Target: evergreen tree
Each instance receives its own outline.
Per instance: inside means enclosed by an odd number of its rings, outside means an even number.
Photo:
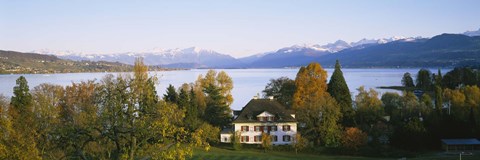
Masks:
[[[36,126],[32,107],[33,102],[32,100],[32,96],[29,91],[28,81],[21,75],[16,81],[16,86],[13,87],[14,94],[11,99],[10,103],[9,116],[11,119],[11,133],[15,135],[10,135],[9,140],[8,147],[13,152],[6,156],[8,160],[9,159],[40,159],[38,150],[36,145],[37,145],[35,140],[37,135],[34,126]]]
[[[232,117],[231,114],[231,110],[229,106],[227,105],[227,101],[225,97],[221,96],[220,89],[215,86],[211,85],[204,89],[204,92],[208,95],[207,106],[205,112],[204,119],[209,123],[216,127],[218,127],[222,128],[226,126],[230,123]]]
[[[337,101],[340,107],[342,115],[343,115],[342,120],[342,124],[345,126],[354,126],[354,111],[352,107],[352,100],[349,88],[344,78],[343,73],[341,70],[341,67],[338,60],[337,60],[335,65],[335,69],[332,75],[328,84],[328,88],[327,90],[330,95]]]
[[[200,124],[201,124],[201,120],[199,119],[198,106],[196,103],[195,99],[195,95],[196,96],[194,91],[193,88],[192,88],[189,93],[185,93],[186,94],[188,94],[188,96],[181,96],[185,94],[182,92],[186,92],[186,91],[182,89],[180,95],[180,106],[183,106],[183,99],[185,99],[181,97],[188,97],[188,101],[185,105],[184,107],[186,111],[185,116],[185,123],[188,128],[193,131],[193,130],[197,129]]]
[[[406,72],[403,76],[402,81],[402,85],[405,87],[415,87],[413,80],[410,73],[408,72]]]
[[[167,88],[166,95],[165,93],[163,98],[166,102],[175,103],[173,104],[178,104],[179,99],[179,95],[176,91],[175,87],[174,86],[170,84]]]
[[[22,116],[27,116],[25,117],[18,117],[21,118],[32,118],[33,111],[32,110],[32,96],[29,91],[29,88],[27,80],[22,76],[20,76],[16,81],[16,86],[13,88],[14,92],[14,96],[12,96],[11,100],[11,104],[12,108]]]
[[[428,69],[420,69],[418,72],[416,80],[416,87],[423,90],[424,91],[428,91],[430,90],[432,86],[432,82],[431,73]]]
[[[433,78],[435,78],[435,85],[442,86],[442,77],[443,77],[440,69],[438,69],[437,75]]]

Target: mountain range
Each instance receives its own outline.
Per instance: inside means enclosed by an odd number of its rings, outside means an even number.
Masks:
[[[267,52],[241,58],[237,58],[211,50],[194,47],[182,49],[154,49],[149,51],[120,53],[112,54],[87,54],[68,51],[61,52],[48,50],[42,50],[32,51],[35,53],[55,55],[63,59],[68,59],[77,61],[84,60],[117,62],[129,64],[133,64],[135,57],[143,56],[146,64],[151,65],[156,65],[167,68],[271,68],[294,67],[303,66],[311,62],[319,62],[324,66],[331,67],[338,58],[344,67],[452,67],[462,65],[470,65],[480,64],[480,29],[477,31],[468,31],[461,34],[443,34],[435,36],[431,38],[413,37],[396,37],[377,39],[363,39],[359,41],[348,43],[341,40],[323,45],[314,44],[310,45],[305,44],[282,48],[275,51]]]

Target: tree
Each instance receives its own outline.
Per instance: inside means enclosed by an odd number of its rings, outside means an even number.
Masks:
[[[295,82],[296,89],[294,94],[293,101],[293,106],[292,106],[295,110],[299,109],[306,104],[310,104],[316,101],[319,97],[323,97],[328,95],[327,88],[327,82],[326,84],[327,76],[327,72],[317,63],[311,63],[305,67],[301,67],[296,77]]]
[[[386,93],[382,95],[381,100],[384,105],[384,107],[386,115],[392,116],[401,109],[402,105],[401,97],[398,93],[392,92],[386,92]]]
[[[201,75],[200,74],[199,79],[203,90],[210,87],[211,86],[218,88],[219,92],[222,97],[224,97],[225,103],[229,106],[233,101],[233,96],[231,95],[231,91],[233,88],[233,82],[226,72],[222,71],[218,73],[214,70],[209,70],[203,79]]]
[[[28,81],[21,75],[16,81],[16,85],[13,89],[14,94],[11,99],[10,104],[9,112],[9,116],[11,120],[11,134],[15,134],[10,136],[10,142],[8,147],[12,147],[11,148],[12,153],[8,156],[7,155],[8,159],[40,159],[39,154],[37,147],[36,141],[35,141],[37,134],[35,130],[32,126],[36,126],[34,119],[32,104],[32,96],[29,91]]]
[[[417,86],[416,87],[425,91],[427,91],[431,89],[432,83],[431,72],[427,69],[420,69],[418,72],[417,76],[416,81]]]
[[[335,65],[335,69],[332,75],[328,84],[328,88],[327,90],[330,95],[336,100],[339,105],[341,109],[342,117],[342,124],[345,126],[352,126],[355,124],[354,119],[354,111],[352,107],[352,100],[349,88],[345,80],[338,60],[337,60]]]
[[[70,85],[65,87],[65,92],[61,100],[61,104],[59,108],[59,119],[58,117],[59,125],[55,132],[56,142],[58,148],[63,148],[64,156],[67,157],[82,159],[86,159],[89,157],[94,157],[98,156],[93,153],[93,151],[101,151],[96,148],[100,148],[96,142],[98,139],[101,132],[98,128],[100,127],[98,109],[95,99],[97,97],[96,90],[97,85],[92,81],[85,82],[73,83]]]
[[[355,127],[346,127],[342,137],[342,145],[344,148],[357,151],[359,148],[367,144],[367,134],[365,133],[361,130]]]
[[[435,85],[442,86],[442,81],[443,77],[440,69],[438,69],[437,74],[437,75],[433,77],[435,79],[434,83],[435,81]]]
[[[179,95],[176,91],[175,87],[174,86],[170,84],[167,88],[166,94],[164,94],[164,98],[163,96],[164,101],[172,103],[178,104],[179,99]]]
[[[264,152],[265,152],[270,149],[271,149],[272,145],[272,136],[269,134],[264,132],[263,134],[262,132],[261,139],[261,145],[264,150]]]
[[[437,115],[441,116],[442,115],[443,103],[443,91],[441,86],[439,85],[435,85],[434,88],[435,104],[435,108]]]
[[[339,145],[339,136],[340,128],[339,121],[341,117],[340,108],[335,100],[328,94],[326,80],[327,75],[325,70],[317,63],[312,63],[305,67],[301,67],[297,75],[295,82],[297,88],[294,94],[293,103],[293,108],[297,114],[298,120],[301,126],[300,130],[308,139],[318,145],[322,144],[326,146],[330,146],[334,147]]]
[[[295,150],[295,153],[298,154],[298,151],[302,150],[307,147],[308,143],[308,141],[304,138],[302,137],[300,133],[297,132],[297,135],[296,133],[292,142],[292,145]]]
[[[403,76],[402,81],[402,85],[405,87],[412,88],[410,87],[415,87],[413,80],[410,73],[408,72],[406,72]]]
[[[188,97],[189,98],[188,105],[187,104],[184,108],[186,109],[185,118],[185,123],[190,130],[196,130],[201,123],[202,121],[200,118],[200,116],[198,106],[196,99],[196,95],[194,90],[193,87],[190,89],[189,96],[186,96],[184,97]],[[180,95],[182,95],[185,90],[182,89]],[[179,96],[183,99],[184,96],[181,96]],[[184,100],[182,100],[181,101],[182,102]]]
[[[239,131],[235,131],[237,132],[233,133],[231,138],[232,142],[232,143],[234,150],[238,150],[237,151],[242,149],[242,144],[240,140],[241,138],[241,132]]]
[[[112,75],[105,77],[99,85],[96,96],[100,110],[102,133],[106,142],[112,144],[111,154],[113,159],[145,159],[149,158],[154,159],[183,159],[192,153],[192,146],[199,144],[206,144],[202,142],[201,133],[191,133],[185,130],[183,122],[185,114],[184,110],[180,109],[176,104],[159,101],[155,89],[156,78],[147,76],[147,68],[140,59],[137,59],[134,68],[134,76],[118,76],[114,79]]]
[[[41,84],[33,88],[32,92],[33,101],[34,119],[36,123],[35,129],[38,135],[37,140],[37,147],[40,152],[42,158],[49,159],[60,159],[62,155],[60,149],[56,147],[56,133],[60,124],[59,119],[63,96],[66,94],[63,87],[58,85],[46,84]]]
[[[292,103],[292,98],[295,91],[295,81],[290,79],[287,77],[279,77],[281,78],[274,79],[270,79],[270,81],[262,92],[264,93],[264,97],[272,96],[279,102],[289,108],[291,107]]]
[[[225,97],[223,97],[220,93],[220,89],[219,89],[215,86],[208,86],[205,90],[204,92],[209,94],[208,95],[207,108],[206,107],[204,118],[206,121],[214,126],[222,128],[228,125],[229,125],[232,116],[230,107],[226,104]]]
[[[361,129],[366,131],[370,130],[371,126],[383,118],[384,114],[384,110],[382,106],[382,102],[378,98],[378,94],[375,90],[371,89],[367,92],[362,85],[361,87],[357,89],[359,93],[356,96],[355,101],[357,112],[356,110],[356,115],[357,121],[361,128]]]
[[[231,90],[233,87],[233,83],[230,77],[226,73],[222,71],[217,75],[217,72],[213,70],[209,70],[203,79],[201,74],[196,82],[200,85],[203,92],[198,94],[202,94],[204,98],[205,108],[202,113],[204,120],[214,126],[222,128],[226,126],[230,123],[232,115],[231,114],[231,110],[229,106],[233,101],[231,94]]]

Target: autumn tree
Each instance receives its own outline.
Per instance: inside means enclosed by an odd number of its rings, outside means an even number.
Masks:
[[[382,107],[382,103],[383,102],[378,99],[378,93],[373,89],[368,90],[370,91],[365,90],[363,86],[361,86],[361,87],[357,89],[359,93],[357,94],[355,99],[356,111],[356,116],[357,122],[360,126],[362,130],[366,130],[367,131],[370,129],[371,125],[375,124],[377,121],[381,120],[384,115],[384,108]]]
[[[205,121],[217,127],[223,128],[229,124],[231,120],[231,110],[229,106],[233,101],[233,98],[231,94],[231,89],[233,89],[233,82],[231,78],[223,70],[217,74],[217,72],[213,70],[209,70],[205,76],[206,77],[199,76],[198,82],[202,88],[203,93],[199,93],[204,96],[205,109],[202,115]]]
[[[37,123],[34,127],[38,135],[37,140],[37,147],[40,152],[41,150],[41,157],[47,159],[60,159],[64,155],[61,149],[57,147],[55,142],[57,142],[55,138],[57,134],[57,130],[60,125],[60,111],[63,97],[65,93],[64,89],[62,86],[50,84],[41,84],[33,88],[32,92],[33,101],[34,119]]]
[[[6,97],[1,94],[0,95],[0,159],[7,159],[15,157],[13,154],[14,154],[13,148],[11,146],[12,141],[11,136],[14,136],[11,134],[15,134],[11,124],[11,121],[7,112],[8,106],[9,108],[9,104],[7,101]]]
[[[274,79],[270,79],[270,81],[262,92],[264,93],[264,97],[267,97],[272,96],[280,103],[284,105],[289,108],[291,108],[293,95],[295,91],[295,81],[287,77],[279,77],[281,78]]]
[[[297,155],[299,150],[300,151],[307,147],[308,146],[308,142],[307,139],[304,138],[301,134],[297,132],[294,137],[292,142],[292,146],[295,150],[295,152]]]
[[[406,87],[410,87],[408,88],[415,87],[413,80],[410,73],[408,72],[406,72],[403,76],[402,81],[401,81],[403,86]]]
[[[311,63],[305,67],[301,67],[296,77],[295,81],[296,89],[293,98],[293,109],[297,110],[306,104],[310,104],[317,101],[318,97],[324,97],[328,95],[327,88],[327,72],[317,63]]]
[[[342,124],[345,126],[352,126],[355,124],[354,119],[354,111],[352,107],[352,100],[351,96],[350,91],[343,75],[343,72],[341,71],[341,67],[338,60],[337,60],[335,65],[335,69],[332,75],[328,84],[328,88],[327,90],[330,95],[337,101],[341,109],[342,117]]]
[[[359,148],[367,144],[367,134],[358,128],[354,127],[346,127],[342,137],[342,145],[344,148],[357,151]]]
[[[261,139],[261,145],[264,150],[264,152],[265,152],[270,149],[271,149],[272,145],[272,136],[269,134],[264,132],[263,134],[262,132]]]
[[[232,144],[233,149],[236,150],[240,150],[242,149],[241,136],[241,132],[239,131],[237,131],[233,133],[231,138]]]
[[[294,94],[293,103],[293,108],[296,112],[301,127],[300,132],[311,141],[312,141],[317,145],[333,146],[334,147],[339,145],[340,126],[339,121],[341,117],[340,108],[335,100],[331,97],[327,91],[327,86],[326,82],[327,74],[325,70],[317,63],[312,63],[307,66],[300,69],[295,80],[295,83],[297,88]]]
[[[59,124],[56,133],[57,141],[56,139],[57,146],[55,147],[63,148],[65,156],[68,157],[83,159],[95,157],[100,155],[94,153],[94,151],[100,151],[96,148],[100,148],[96,142],[98,140],[101,130],[96,130],[99,126],[99,121],[98,107],[95,100],[96,94],[96,83],[93,81],[88,81],[84,82],[74,83],[65,87],[65,92],[61,100],[61,104],[59,108]]]

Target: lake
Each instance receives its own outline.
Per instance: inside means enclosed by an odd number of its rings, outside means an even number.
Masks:
[[[234,100],[231,108],[236,110],[242,108],[254,96],[261,93],[270,79],[285,76],[294,79],[299,69],[216,69],[224,71],[233,78],[234,86],[232,93]],[[390,86],[401,85],[401,78],[405,72],[410,72],[414,78],[419,69],[342,69],[345,78],[353,97],[357,93],[356,89],[363,85],[367,88],[374,88],[381,93],[394,90],[381,89],[375,88],[380,86]],[[39,84],[46,83],[56,84],[64,86],[69,85],[73,82],[78,82],[95,79],[98,81],[107,74],[112,74],[116,75],[120,73],[64,73],[62,74],[20,74],[0,75],[0,93],[8,97],[13,96],[13,88],[15,85],[15,80],[21,75],[25,76],[31,89]],[[168,85],[171,84],[178,88],[181,84],[194,82],[200,74],[206,75],[207,69],[194,69],[192,70],[166,71],[158,72],[150,72],[149,75],[157,75],[159,78],[159,83],[156,88],[159,96],[163,96]],[[333,69],[326,69],[329,77],[333,73]],[[432,71],[436,74],[436,69]]]

